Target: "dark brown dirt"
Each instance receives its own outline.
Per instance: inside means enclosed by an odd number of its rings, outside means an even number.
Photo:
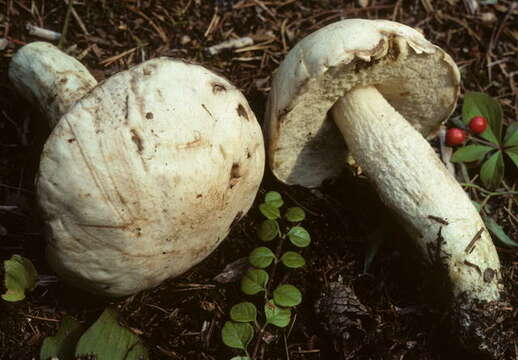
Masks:
[[[345,18],[393,19],[421,29],[429,39],[450,53],[462,70],[463,90],[483,91],[495,97],[503,104],[506,124],[517,119],[518,101],[516,79],[518,73],[517,8],[511,0],[485,1],[475,13],[468,6],[476,0],[369,0],[364,8],[355,1],[321,0],[280,1],[242,0],[115,1],[91,0],[77,3],[74,7],[78,17],[71,16],[65,46],[72,55],[79,57],[99,80],[153,57],[170,56],[200,63],[226,77],[243,90],[258,119],[262,121],[271,75],[289,49],[305,35],[329,23]],[[389,216],[365,180],[348,174],[316,191],[282,186],[267,172],[261,191],[279,190],[290,205],[299,204],[308,210],[306,225],[314,241],[303,253],[309,263],[304,270],[278,273],[275,281],[283,279],[298,286],[305,295],[292,328],[273,332],[273,342],[259,345],[258,359],[344,359],[354,352],[356,359],[432,359],[469,358],[456,345],[449,331],[446,315],[426,288],[424,269],[420,271],[401,229],[396,226],[384,229],[384,244],[366,275],[362,273],[367,239]],[[235,227],[227,240],[205,261],[180,278],[166,282],[159,287],[122,300],[108,301],[81,293],[58,282],[39,287],[20,303],[12,304],[0,301],[0,359],[37,359],[42,340],[55,332],[65,314],[90,324],[108,304],[116,307],[122,314],[126,324],[143,339],[154,359],[229,359],[238,353],[221,344],[220,331],[232,305],[250,298],[241,294],[236,283],[222,285],[211,280],[228,264],[246,255],[257,243],[255,229],[261,218],[256,207]],[[68,1],[52,0],[0,0],[0,36],[9,40],[8,48],[0,52],[0,205],[16,206],[16,210],[0,211],[0,261],[18,253],[32,260],[40,274],[52,275],[44,259],[43,225],[36,205],[33,183],[42,147],[49,131],[42,116],[16,95],[7,78],[7,68],[11,57],[21,45],[37,39],[28,35],[24,24],[29,23],[62,32]],[[350,343],[348,348],[327,333],[313,309],[323,287],[339,278],[354,289],[359,300],[370,312],[375,324],[364,327],[369,340]],[[516,332],[518,312],[518,256],[516,251],[498,246],[510,303],[505,319],[494,322],[507,332]],[[491,214],[514,240],[518,242],[517,199],[509,195],[490,199]],[[252,36],[258,46],[244,51],[225,52],[212,58],[205,53],[205,48],[233,37]],[[516,337],[505,345],[503,359],[518,359],[518,341]],[[517,189],[517,170],[507,172],[506,183],[510,189]],[[473,200],[484,200],[484,194],[470,189]]]

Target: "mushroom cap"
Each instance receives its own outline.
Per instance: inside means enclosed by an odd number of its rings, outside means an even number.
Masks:
[[[392,21],[378,20],[349,19],[331,24],[305,37],[290,51],[275,74],[268,100],[266,119],[264,126],[268,141],[270,167],[278,179],[285,183],[313,187],[319,186],[325,179],[337,176],[346,166],[347,148],[342,136],[328,112],[339,98],[357,86],[375,86],[392,106],[426,137],[434,134],[442,122],[453,112],[460,89],[460,77],[458,69],[449,55],[425,39],[421,33],[407,26]]]
[[[264,146],[261,130],[244,96],[227,80],[201,67],[166,58],[158,58],[115,75],[96,87],[65,114],[54,129],[44,147],[37,184],[38,197],[48,225],[47,258],[57,273],[74,285],[93,292],[114,296],[128,295],[156,285],[167,278],[181,274],[208,256],[227,235],[234,221],[239,220],[251,207],[264,172]]]

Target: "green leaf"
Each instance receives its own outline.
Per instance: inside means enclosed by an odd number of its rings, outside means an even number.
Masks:
[[[495,144],[500,144],[502,128],[502,109],[499,102],[486,94],[478,92],[467,92],[464,97],[464,101],[462,109],[463,122],[467,125],[474,116],[483,116],[488,120],[489,126],[480,136],[485,139]]]
[[[225,345],[229,347],[238,349],[245,350],[252,339],[254,335],[254,331],[252,326],[247,323],[238,323],[227,321],[224,325],[221,332],[222,340]]]
[[[4,282],[6,290],[6,293],[2,294],[2,298],[6,301],[13,302],[19,301],[24,299],[26,290],[32,291],[36,287],[38,275],[34,266],[30,260],[18,255],[13,255],[10,260],[4,260],[5,275]]]
[[[486,154],[490,151],[495,149],[491,147],[482,145],[470,145],[459,148],[453,155],[451,159],[452,162],[469,162],[473,161],[482,160]]]
[[[284,203],[282,197],[278,192],[274,191],[270,191],[266,193],[265,198],[265,203],[270,205],[276,208],[278,208],[282,207]]]
[[[514,242],[504,231],[502,227],[494,220],[491,217],[483,215],[482,217],[485,224],[490,232],[503,244],[510,247],[518,247],[518,243]]]
[[[483,164],[480,171],[480,176],[483,183],[486,187],[490,188],[494,188],[498,186],[501,182],[503,178],[504,174],[504,167],[503,156],[501,151],[497,151],[486,160]]]
[[[45,338],[40,351],[40,360],[47,360],[53,357],[57,357],[61,360],[74,360],[74,351],[77,343],[81,335],[85,329],[81,323],[71,316],[66,316],[61,323],[59,328],[55,336]]]
[[[263,203],[259,205],[259,209],[262,214],[268,219],[273,220],[280,218],[280,213],[279,209],[269,204]]]
[[[279,232],[279,226],[276,220],[265,219],[260,225],[258,229],[258,235],[259,239],[265,242],[271,241],[273,240],[278,236]]]
[[[230,317],[233,321],[238,322],[251,322],[255,321],[257,316],[257,312],[256,308],[254,304],[250,302],[241,302],[241,303],[234,305],[231,309],[230,313]]]
[[[275,304],[285,307],[292,307],[297,305],[301,303],[302,299],[302,295],[300,291],[294,286],[289,284],[285,284],[277,287],[273,292],[273,297]]]
[[[517,168],[518,166],[518,146],[514,146],[516,147],[512,147],[505,150],[505,152],[510,158],[516,166]]]
[[[248,271],[243,277],[241,281],[241,289],[245,294],[250,295],[254,295],[260,292],[265,290],[269,277],[267,272],[263,270],[258,269],[254,269]]]
[[[513,146],[518,146],[518,122],[514,122],[507,127],[506,135],[504,139],[504,146],[508,147]]]
[[[246,356],[237,356],[230,359],[231,360],[251,360],[250,357]]]
[[[148,360],[149,358],[147,351],[138,337],[129,330],[119,325],[119,316],[115,310],[107,308],[96,321],[83,335],[80,339],[77,345],[75,355],[77,357],[89,355],[94,355],[96,360]]]
[[[249,256],[249,261],[251,265],[257,268],[265,268],[269,266],[275,258],[274,254],[269,248],[265,247],[258,247],[251,252]]]
[[[299,207],[291,207],[290,209],[289,207],[285,214],[285,219],[289,221],[290,222],[300,222],[304,220],[306,215],[303,209]]]
[[[299,253],[291,251],[287,251],[282,255],[281,260],[281,261],[286,267],[291,268],[299,268],[304,266],[305,264],[305,260]]]
[[[291,317],[291,310],[287,309],[281,308],[276,305],[271,300],[266,303],[264,307],[266,322],[267,324],[271,324],[280,328],[284,328],[289,324]]]
[[[292,228],[291,228],[287,235],[288,235],[289,240],[296,246],[301,248],[306,247],[310,244],[311,240],[310,235],[307,230],[300,226],[296,226]]]

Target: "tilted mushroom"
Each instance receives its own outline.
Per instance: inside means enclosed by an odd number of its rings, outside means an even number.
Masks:
[[[95,87],[95,82],[82,65],[49,44],[33,43],[20,49],[11,61],[9,77],[23,95],[45,109],[55,126],[44,147],[37,182],[37,196],[48,226],[47,258],[55,271],[70,283],[86,290],[111,296],[124,296],[154,286],[167,278],[181,274],[208,256],[227,235],[232,224],[250,210],[264,171],[264,148],[261,130],[244,96],[228,81],[202,67],[167,58],[154,59],[117,74]]]
[[[397,215],[426,258],[433,263],[437,260],[444,263],[445,275],[451,285],[453,300],[467,299],[467,303],[482,301],[489,302],[499,299],[500,264],[495,248],[481,218],[463,189],[448,172],[424,137],[432,136],[443,121],[447,119],[454,109],[459,91],[460,78],[458,69],[448,54],[425,39],[422,34],[407,26],[392,21],[351,19],[331,24],[304,38],[288,54],[275,74],[268,102],[265,130],[268,136],[269,164],[276,177],[285,183],[313,187],[319,186],[326,178],[334,177],[344,169],[347,152],[351,154],[375,186],[381,198]]]

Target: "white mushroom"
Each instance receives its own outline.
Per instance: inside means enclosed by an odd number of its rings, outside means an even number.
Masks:
[[[244,96],[228,81],[202,67],[167,58],[154,59],[113,76],[86,93],[82,91],[75,99],[86,95],[74,104],[55,83],[65,79],[83,79],[85,70],[69,57],[48,45],[30,44],[19,50],[10,67],[10,77],[23,94],[46,110],[47,99],[59,98],[59,104],[51,108],[53,115],[63,113],[44,146],[37,183],[38,199],[48,226],[47,257],[54,270],[71,284],[93,292],[114,296],[128,295],[156,285],[167,278],[179,275],[208,256],[227,235],[233,222],[240,219],[250,209],[261,181],[264,167],[264,148],[261,130]]]
[[[335,176],[345,167],[345,158],[348,150],[376,187],[381,198],[397,214],[425,257],[431,262],[443,261],[455,300],[462,296],[470,300],[492,301],[499,299],[500,264],[495,248],[481,218],[463,189],[447,171],[423,136],[434,135],[442,121],[446,120],[454,109],[459,91],[460,76],[455,63],[443,50],[427,41],[420,33],[404,25],[389,21],[352,19],[331,24],[306,37],[290,51],[275,75],[270,93],[265,127],[268,135],[269,163],[274,174],[283,182],[311,187],[319,186],[324,179]]]

